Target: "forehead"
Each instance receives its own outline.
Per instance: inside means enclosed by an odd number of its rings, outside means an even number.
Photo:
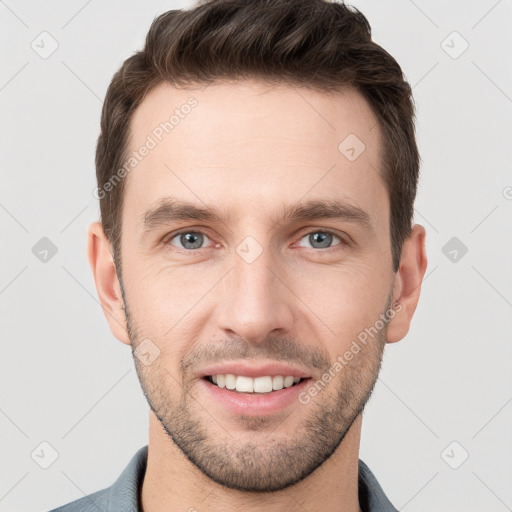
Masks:
[[[282,204],[296,203],[300,198],[348,199],[353,204],[361,205],[373,216],[382,218],[382,207],[387,195],[381,173],[381,136],[377,120],[363,96],[351,88],[332,93],[285,85],[269,85],[254,81],[216,83],[207,86],[178,89],[164,82],[151,90],[131,118],[129,148],[132,164],[127,175],[123,216],[137,217],[164,197],[171,196],[199,204],[221,204],[228,199],[233,211],[252,211],[261,214],[267,209],[270,217],[275,218],[282,209]]]

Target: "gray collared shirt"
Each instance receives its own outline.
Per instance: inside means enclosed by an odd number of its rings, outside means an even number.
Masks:
[[[146,468],[148,444],[137,451],[127,466],[112,486],[88,495],[49,512],[140,512],[140,492]],[[366,464],[359,458],[359,472],[358,485],[360,506],[363,512],[398,512],[386,496],[376,478]]]

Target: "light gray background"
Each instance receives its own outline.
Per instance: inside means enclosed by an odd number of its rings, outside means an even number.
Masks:
[[[426,227],[429,263],[418,308],[407,338],[386,348],[382,373],[364,416],[360,457],[370,466],[396,508],[407,511],[512,511],[512,384],[511,380],[512,282],[512,143],[511,0],[459,1],[366,0],[352,3],[370,19],[375,40],[397,58],[413,88],[417,106],[417,129],[422,165],[415,220]],[[153,18],[168,9],[191,6],[191,2],[151,1],[0,1],[2,63],[0,82],[2,170],[0,193],[1,260],[0,295],[1,320],[0,397],[1,459],[0,472],[0,511],[43,511],[111,485],[138,448],[147,443],[148,408],[137,379],[129,348],[113,338],[98,302],[94,283],[86,257],[86,228],[100,213],[92,192],[95,185],[94,156],[102,100],[113,73],[141,44]],[[45,263],[36,258],[31,248],[44,236],[57,246],[58,252]],[[51,41],[40,42],[44,30],[60,45],[46,60],[31,48],[32,41],[49,50]],[[454,262],[444,245],[454,236],[469,249]],[[50,443],[59,456],[47,470],[36,464],[52,453],[42,442]]]

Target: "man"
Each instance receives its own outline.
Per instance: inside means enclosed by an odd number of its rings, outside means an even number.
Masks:
[[[268,511],[396,511],[369,468],[358,458],[363,410],[377,381],[385,344],[401,340],[408,332],[426,269],[425,228],[411,224],[419,170],[411,90],[394,58],[371,40],[370,27],[363,14],[342,4],[316,0],[233,1],[213,0],[186,10],[172,10],[158,17],[150,28],[144,49],[126,60],[111,82],[104,104],[96,159],[101,221],[89,226],[88,255],[101,303],[114,336],[132,348],[137,373],[150,407],[149,445],[140,449],[114,485],[56,510],[63,511]]]

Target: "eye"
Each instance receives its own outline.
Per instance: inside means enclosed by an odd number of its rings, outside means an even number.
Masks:
[[[333,232],[325,230],[319,230],[315,231],[312,231],[302,237],[301,240],[306,238],[311,248],[316,249],[327,249],[332,248],[332,242],[334,238],[338,239],[341,243],[334,245],[345,245],[344,240]]]
[[[176,245],[171,242],[177,238],[179,244],[178,247],[179,248],[187,250],[193,250],[202,248],[204,241],[209,239],[204,233],[197,231],[187,231],[183,231],[175,234],[164,242],[165,245]]]
[[[203,248],[205,241],[210,240],[206,234],[200,231],[185,230],[174,234],[163,242],[164,245],[172,245],[177,247],[186,251],[193,251]],[[340,236],[328,230],[316,230],[308,233],[302,236],[301,240],[306,239],[311,249],[328,249],[348,244]],[[339,243],[332,245],[334,239],[338,239]]]

